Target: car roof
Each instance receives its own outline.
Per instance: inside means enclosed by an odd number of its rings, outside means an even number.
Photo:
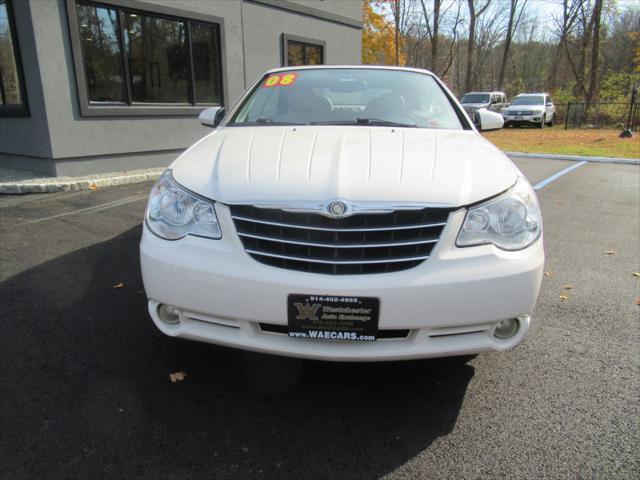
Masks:
[[[471,92],[467,92],[463,95],[474,94],[504,94],[504,92],[500,91],[473,91]]]
[[[522,93],[517,95],[517,97],[532,96],[538,96],[545,95],[549,95],[548,93],[544,92],[540,92],[536,93]]]
[[[335,69],[350,69],[373,70],[392,70],[414,72],[432,75],[435,76],[430,70],[423,69],[395,66],[365,65],[306,65],[304,66],[296,66],[282,67],[271,69],[264,73],[268,74],[296,70],[312,70]]]

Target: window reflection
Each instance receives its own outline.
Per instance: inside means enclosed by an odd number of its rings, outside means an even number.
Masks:
[[[304,57],[304,47],[301,43],[288,42],[288,66],[294,66],[303,65],[305,64]]]
[[[9,20],[8,7],[5,0],[0,0],[0,105],[21,105],[23,102],[18,73],[18,69],[15,56],[14,43],[10,27]]]
[[[88,0],[76,0],[79,39],[87,88],[88,101],[92,104],[106,103],[201,104],[223,104],[222,70],[220,46],[220,27],[216,24],[163,16],[130,9],[125,7],[96,5]],[[0,0],[1,5],[8,0]]]
[[[221,69],[218,44],[218,27],[211,25],[206,25],[195,23],[191,23],[191,37],[195,84],[194,89],[195,102],[204,103],[221,103],[221,87],[218,73]]]
[[[189,103],[189,80],[188,51],[186,39],[186,23],[131,13],[127,12],[125,17],[126,31],[126,40],[132,92],[132,101],[137,102],[170,103]]]
[[[286,43],[287,53],[287,66],[310,65],[314,65],[323,64],[323,48],[321,45],[317,45],[288,40]]]
[[[121,52],[118,37],[119,28],[117,12],[113,9],[83,5],[78,5],[78,17],[80,36],[89,100],[95,102],[124,102],[123,74],[121,64]]]
[[[305,53],[306,59],[305,64],[310,65],[315,65],[322,64],[322,47],[315,45],[305,45]]]

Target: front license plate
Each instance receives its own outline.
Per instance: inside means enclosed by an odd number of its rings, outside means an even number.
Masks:
[[[523,117],[521,116],[517,116],[516,115],[515,120],[523,120]]]
[[[328,340],[365,341],[375,341],[377,337],[379,312],[379,299],[372,297],[349,297],[290,294],[288,298],[288,336],[298,338],[308,338]]]

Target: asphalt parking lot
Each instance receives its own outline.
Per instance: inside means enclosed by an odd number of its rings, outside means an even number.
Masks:
[[[632,274],[640,271],[640,166],[589,163],[578,167],[539,189],[545,224],[546,272],[531,331],[522,345],[507,353],[482,355],[463,363],[449,359],[380,364],[334,364],[254,356],[231,350],[161,336],[148,318],[138,259],[140,224],[150,183],[71,193],[0,197],[0,478],[349,478],[640,478],[640,305],[640,279]],[[535,185],[576,162],[519,159],[515,162]],[[185,371],[185,380],[171,383],[170,373]]]

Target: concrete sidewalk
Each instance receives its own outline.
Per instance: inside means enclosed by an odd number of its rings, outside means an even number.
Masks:
[[[27,172],[4,168],[0,168],[0,194],[14,194],[47,193],[66,191],[85,190],[120,185],[137,183],[156,179],[167,167],[158,168],[111,172],[75,177],[38,177],[31,173]]]

